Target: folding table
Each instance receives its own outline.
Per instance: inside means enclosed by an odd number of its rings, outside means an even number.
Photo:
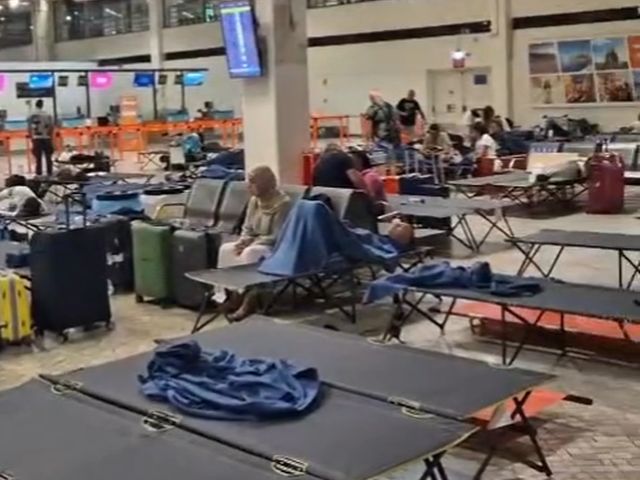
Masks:
[[[546,278],[550,277],[554,271],[563,252],[569,247],[604,250],[617,252],[618,260],[618,284],[620,288],[630,289],[640,272],[640,260],[633,260],[630,256],[630,252],[640,252],[640,235],[623,234],[602,232],[572,231],[545,229],[533,234],[522,237],[515,237],[508,240],[524,255],[524,259],[518,270],[516,275],[523,275],[529,267],[533,267]],[[548,268],[544,269],[536,259],[542,249],[547,246],[560,247]],[[633,270],[630,276],[625,282],[624,275],[624,266],[625,262]]]

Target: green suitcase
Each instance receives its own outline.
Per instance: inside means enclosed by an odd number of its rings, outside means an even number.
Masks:
[[[173,227],[140,221],[132,222],[133,261],[134,265],[134,277],[136,301],[141,302],[148,299],[167,301],[172,297],[171,278],[171,239]]]

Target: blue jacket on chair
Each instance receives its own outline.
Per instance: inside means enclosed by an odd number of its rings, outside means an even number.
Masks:
[[[320,383],[317,371],[313,368],[298,367],[285,360],[259,359],[248,359],[237,357],[234,353],[226,351],[203,351],[198,343],[191,341],[158,349],[147,367],[147,374],[138,376],[142,393],[151,400],[170,404],[182,414],[208,419],[223,420],[267,420],[277,418],[287,418],[302,414],[312,409],[320,394]]]
[[[455,267],[445,261],[422,266],[409,273],[402,273],[388,276],[375,281],[370,284],[365,296],[364,303],[371,303],[402,292],[408,288],[424,289],[435,288],[444,288],[465,289],[486,292],[496,296],[513,297],[532,296],[542,291],[542,285],[536,280],[492,273],[490,265],[486,262],[479,262],[470,267],[459,266]]]
[[[284,276],[302,275],[321,272],[334,267],[343,267],[347,264],[368,263],[382,264],[392,270],[397,266],[399,249],[392,240],[387,237],[373,233],[367,230],[349,228],[321,201],[300,200],[294,207],[283,226],[272,254],[262,262],[259,268],[260,272],[273,275]]]

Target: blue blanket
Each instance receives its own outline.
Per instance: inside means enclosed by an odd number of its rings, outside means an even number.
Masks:
[[[391,271],[398,265],[399,248],[387,237],[375,234],[366,230],[349,228],[341,222],[330,208],[320,201],[300,200],[290,213],[281,231],[272,255],[263,261],[259,268],[260,272],[273,275],[284,276],[303,275],[325,271],[331,268],[341,268],[347,264],[366,263],[381,264]]]
[[[320,393],[320,383],[316,369],[298,367],[285,360],[255,359],[243,359],[228,351],[203,351],[197,343],[192,341],[158,349],[147,367],[147,374],[139,376],[142,393],[152,400],[170,404],[183,414],[207,419],[226,420],[265,420],[277,418],[286,418],[304,413],[311,409]]]
[[[535,280],[493,273],[489,264],[485,262],[479,262],[470,267],[459,266],[455,267],[446,261],[422,266],[410,273],[402,273],[388,276],[375,281],[370,284],[363,303],[371,303],[404,291],[408,287],[429,289],[430,288],[445,288],[466,289],[484,292],[503,297],[513,297],[532,296],[542,291],[542,285]]]

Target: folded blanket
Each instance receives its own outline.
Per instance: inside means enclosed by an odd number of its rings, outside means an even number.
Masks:
[[[364,303],[371,303],[401,292],[408,288],[451,288],[464,289],[487,292],[497,296],[512,297],[532,296],[542,292],[542,284],[534,279],[530,279],[493,273],[489,264],[485,262],[479,262],[470,267],[459,266],[455,267],[445,261],[422,266],[410,273],[402,273],[388,276],[375,281],[370,284],[365,295]]]
[[[207,419],[226,420],[263,420],[292,417],[309,411],[320,394],[320,383],[316,369],[298,367],[285,360],[257,359],[240,358],[228,351],[203,351],[198,343],[191,341],[158,349],[147,367],[147,374],[139,376],[142,393],[152,400],[170,404],[183,414]]]
[[[332,267],[347,264],[368,263],[381,264],[391,271],[398,265],[399,249],[390,238],[362,229],[349,228],[321,201],[300,200],[290,213],[280,233],[272,255],[263,261],[259,268],[260,272],[273,275],[284,276],[301,275],[320,272]]]

